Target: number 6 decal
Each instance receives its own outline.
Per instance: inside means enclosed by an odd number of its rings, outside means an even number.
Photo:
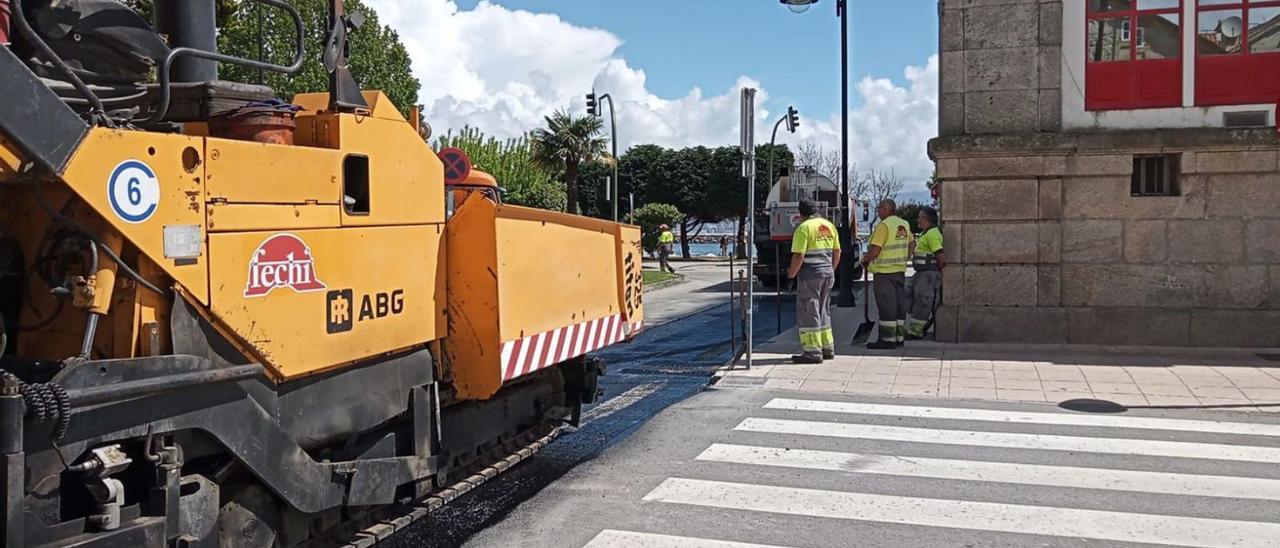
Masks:
[[[153,170],[143,162],[135,160],[126,160],[118,165],[113,171],[108,182],[108,197],[114,213],[123,220],[129,223],[141,223],[147,221],[157,210],[160,197],[159,182]]]

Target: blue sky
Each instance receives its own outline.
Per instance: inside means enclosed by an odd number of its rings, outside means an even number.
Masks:
[[[665,97],[679,97],[695,86],[711,91],[729,87],[742,74],[758,79],[771,94],[770,110],[779,111],[792,103],[806,115],[825,117],[839,113],[839,22],[835,14],[835,0],[822,0],[804,14],[793,14],[776,0],[489,0],[506,8],[556,14],[573,25],[600,28],[616,35],[624,41],[618,52],[632,67],[646,71],[650,91]],[[855,82],[866,76],[890,78],[897,85],[906,85],[902,70],[909,65],[922,65],[937,49],[937,3],[933,0],[850,0],[850,81]],[[472,10],[481,0],[458,0],[459,9]],[[851,91],[851,108],[857,108],[862,98]]]
[[[789,104],[802,113],[800,132],[780,135],[779,142],[797,147],[810,145],[835,154],[840,144],[839,29],[834,0],[823,0],[805,14],[793,14],[776,0],[364,0],[377,10],[381,21],[397,30],[409,51],[428,121],[440,132],[471,126],[498,138],[517,137],[545,124],[544,116],[559,109],[585,114],[585,93],[593,88],[611,94],[617,105],[619,148],[651,143],[670,147],[735,145],[739,139],[739,90],[747,86],[758,88],[757,135],[766,134]],[[926,144],[937,132],[937,0],[850,0],[850,157],[860,170],[892,170],[919,190],[934,168],[926,153]]]

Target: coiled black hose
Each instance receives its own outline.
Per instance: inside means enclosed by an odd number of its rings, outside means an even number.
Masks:
[[[19,387],[19,392],[24,401],[26,416],[30,417],[39,422],[56,422],[51,438],[55,442],[60,441],[65,435],[69,427],[71,414],[71,404],[69,396],[61,386],[55,383],[26,383],[16,376],[0,368],[0,377],[11,377],[16,380]]]

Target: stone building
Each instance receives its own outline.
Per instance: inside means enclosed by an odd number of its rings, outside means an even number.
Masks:
[[[938,323],[939,340],[981,342],[1280,347],[1280,140],[1275,123],[1280,95],[1280,0],[941,0],[940,136],[929,144],[943,187],[941,200],[948,262]]]

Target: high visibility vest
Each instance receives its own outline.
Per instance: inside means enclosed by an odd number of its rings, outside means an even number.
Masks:
[[[869,245],[880,246],[880,252],[876,259],[871,263],[868,269],[871,273],[886,274],[905,272],[907,266],[909,251],[909,245],[912,240],[909,224],[904,220],[895,215],[883,220],[874,230]]]
[[[672,232],[668,231],[663,231],[659,237],[659,244],[670,244],[674,243],[674,236]]]
[[[941,232],[937,227],[932,227],[923,233],[917,238],[916,252],[912,257],[912,265],[915,270],[919,272],[924,271],[934,271],[938,270],[938,265],[936,257],[937,253],[943,250],[943,240]]]
[[[835,251],[839,246],[839,238],[835,225],[823,218],[815,216],[807,219],[798,226],[793,235],[792,252],[803,254],[803,269],[813,275],[834,276],[833,260]]]

